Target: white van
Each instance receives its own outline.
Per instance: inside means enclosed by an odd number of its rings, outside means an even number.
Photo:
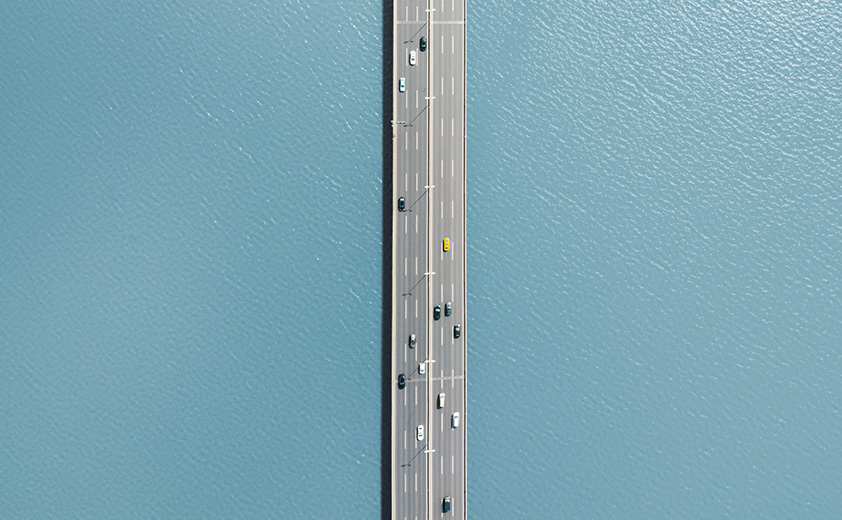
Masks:
[[[455,412],[452,416],[452,428],[458,428],[459,426],[459,422],[460,416],[459,412]]]
[[[439,409],[444,408],[445,404],[445,394],[446,393],[442,392],[438,394],[438,401],[437,406]]]

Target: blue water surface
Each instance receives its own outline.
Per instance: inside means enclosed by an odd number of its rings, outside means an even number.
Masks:
[[[469,507],[475,518],[682,519],[836,518],[842,508],[842,350],[840,301],[842,237],[842,87],[842,16],[835,2],[672,1],[472,2],[469,12],[469,296],[470,312]]]
[[[368,518],[380,508],[381,130],[382,5],[371,0],[304,2],[87,2],[4,2],[0,8],[0,165],[0,295],[0,518],[220,518]]]

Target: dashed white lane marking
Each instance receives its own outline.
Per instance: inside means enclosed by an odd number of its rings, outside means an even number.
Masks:
[[[452,35],[452,39],[451,44],[452,53],[455,53],[455,35]]]
[[[440,47],[441,51],[439,52],[444,53],[444,35],[442,35],[441,38],[441,43]]]
[[[419,223],[418,215],[416,215],[415,218],[415,232],[418,233],[418,221]]]
[[[408,258],[405,258],[405,276],[408,276]]]
[[[441,136],[443,136],[444,125],[444,121],[442,118],[440,128]]]
[[[451,95],[455,95],[455,77],[452,77],[451,80]]]
[[[415,92],[415,98],[416,108],[418,108],[419,104],[419,92],[417,89]]]
[[[404,478],[404,491],[406,494],[407,490],[407,477],[405,473]]]
[[[408,173],[406,173],[405,176],[405,191],[409,191],[408,188]]]
[[[452,454],[451,459],[451,473],[454,473],[454,457]]]
[[[451,177],[454,177],[455,165],[455,161],[453,158],[451,161]]]
[[[415,404],[417,407],[418,401],[418,400],[417,396],[418,392],[417,393],[418,385],[414,386],[414,390],[415,396],[414,394],[415,400]]]
[[[415,275],[419,274],[418,273],[418,258],[416,255],[415,260]],[[416,301],[416,306],[417,304],[417,299]]]
[[[419,491],[418,490],[418,486],[417,483],[418,479],[417,476],[417,472],[415,475],[415,492]]]
[[[455,122],[454,118],[451,118],[451,136],[452,136],[456,135],[454,134]]]
[[[419,186],[419,175],[420,174],[416,173],[415,180],[415,189],[417,193]]]
[[[406,450],[407,446],[407,432],[405,429],[404,434],[404,450]]]
[[[418,318],[418,301],[416,298],[415,303],[415,318]]]
[[[443,97],[444,91],[444,78],[442,75],[441,82],[441,86],[440,95],[442,95]]]
[[[405,220],[405,234],[408,233],[408,220]]]
[[[417,151],[419,148],[419,134],[417,131],[415,134],[415,147]]]
[[[408,150],[408,133],[406,133],[405,136],[405,149]]]
[[[452,388],[454,388],[455,382],[455,373],[454,369],[452,369],[451,378],[451,384]]]
[[[420,21],[419,15],[419,11],[420,7],[418,6],[416,6],[416,21]]]

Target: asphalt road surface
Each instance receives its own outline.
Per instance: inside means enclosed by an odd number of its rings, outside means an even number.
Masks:
[[[393,186],[394,200],[393,220],[392,441],[392,519],[466,518],[466,357],[465,210],[465,0],[394,0]],[[451,498],[451,512],[443,513],[443,498]],[[406,376],[406,388],[398,389],[399,374]],[[434,320],[433,307],[441,306],[441,319]],[[406,92],[399,92],[399,78],[405,78]],[[427,51],[419,50],[422,36],[427,38]],[[405,199],[405,211],[398,211],[398,198]],[[459,413],[459,427],[453,427],[453,414]],[[456,339],[453,327],[461,325],[461,336]],[[444,315],[447,302],[451,303],[452,315]],[[411,51],[417,56],[415,65],[409,64]],[[439,407],[439,394],[444,394],[444,406]],[[424,427],[423,439],[419,440],[418,427]],[[449,251],[445,251],[444,240],[449,240]],[[417,343],[409,345],[412,333]]]

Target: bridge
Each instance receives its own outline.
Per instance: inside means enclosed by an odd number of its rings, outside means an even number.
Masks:
[[[466,489],[466,384],[467,320],[466,297],[466,170],[465,166],[466,94],[466,0],[393,0],[392,189],[393,196],[392,231],[391,430],[391,519],[467,518]]]

